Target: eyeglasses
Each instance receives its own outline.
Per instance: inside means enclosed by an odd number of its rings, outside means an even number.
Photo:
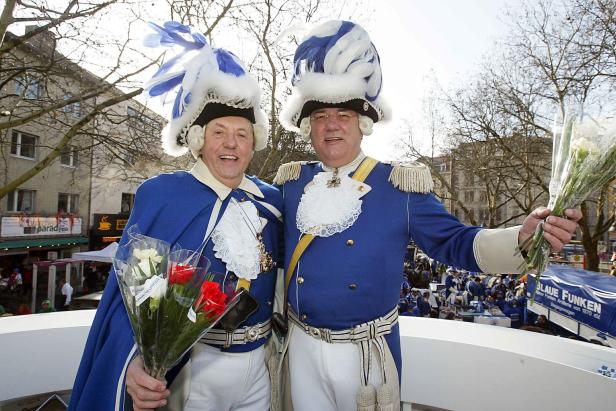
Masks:
[[[327,123],[328,119],[332,118],[341,123],[347,123],[353,118],[357,116],[357,114],[351,111],[338,111],[338,112],[331,114],[324,112],[317,112],[310,115],[311,121],[317,123],[322,124]]]

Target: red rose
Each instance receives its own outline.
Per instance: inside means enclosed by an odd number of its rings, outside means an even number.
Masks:
[[[201,287],[201,291],[197,305],[197,307],[201,307],[202,311],[210,316],[220,316],[224,311],[226,307],[226,296],[222,291],[219,284],[217,282],[205,281]]]
[[[195,272],[195,268],[189,265],[177,264],[172,267],[169,277],[169,285],[176,283],[179,284],[184,284],[191,280]]]

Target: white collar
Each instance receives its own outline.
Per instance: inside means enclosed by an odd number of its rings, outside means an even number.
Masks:
[[[332,172],[337,168],[339,175],[347,175],[356,170],[359,165],[366,157],[362,150],[354,160],[347,164],[336,168],[327,166],[321,162],[321,166],[324,171],[328,172]]]
[[[189,172],[202,183],[211,188],[221,200],[226,199],[233,189],[218,181],[200,157]],[[244,175],[238,187],[237,188],[261,198],[265,198],[263,194],[256,184]]]

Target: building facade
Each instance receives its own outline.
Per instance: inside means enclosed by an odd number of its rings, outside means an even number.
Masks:
[[[435,192],[447,209],[464,223],[492,228],[518,225],[532,209],[548,203],[547,191],[550,175],[551,151],[551,138],[527,138],[515,136],[502,141],[482,141],[458,144],[449,154],[422,161],[431,164],[435,183]]]
[[[48,33],[40,34],[23,43],[18,36],[7,33],[3,47],[8,44],[8,50],[0,53],[0,179],[4,187],[23,177],[22,181],[0,198],[0,272],[5,277],[15,268],[28,271],[33,263],[70,257],[75,252],[90,248],[99,249],[105,247],[107,238],[93,238],[90,234],[97,215],[106,214],[126,220],[131,208],[136,188],[142,181],[168,167],[174,168],[172,162],[161,154],[159,138],[165,120],[121,91],[70,61],[56,50],[54,37]],[[102,108],[101,102],[117,100],[117,104]],[[121,234],[121,229],[107,237],[111,242]],[[54,160],[49,159],[53,153],[59,154]]]

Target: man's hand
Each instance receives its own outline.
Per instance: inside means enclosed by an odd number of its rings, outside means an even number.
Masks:
[[[153,410],[167,404],[166,398],[170,395],[170,391],[166,387],[166,382],[158,380],[148,375],[145,371],[143,366],[143,362],[140,356],[136,356],[131,362],[127,370],[126,383],[127,391],[132,398],[134,411],[140,411]]]
[[[544,237],[550,244],[553,252],[558,252],[571,240],[572,236],[575,232],[577,226],[577,222],[581,219],[582,215],[581,211],[577,209],[566,209],[564,214],[568,217],[564,218],[554,216],[550,216],[551,210],[544,207],[539,207],[526,217],[522,225],[518,238],[518,244],[522,245],[526,239],[534,235],[535,230],[540,221],[545,220],[543,228],[544,230]]]

